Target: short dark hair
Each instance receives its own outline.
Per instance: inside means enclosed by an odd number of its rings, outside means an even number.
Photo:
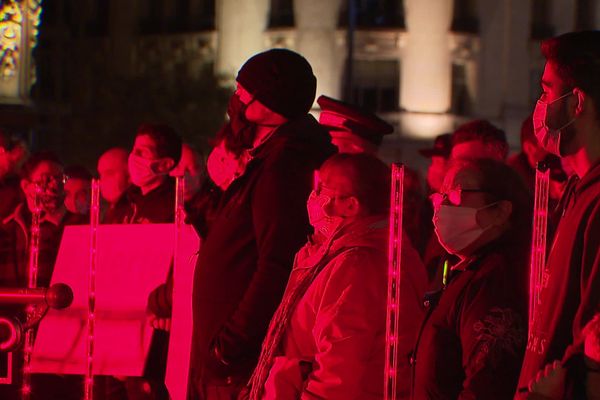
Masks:
[[[479,141],[485,144],[496,146],[505,159],[508,153],[508,144],[505,132],[486,120],[473,120],[458,127],[453,133],[451,138],[452,146],[453,147],[459,144],[474,141]]]
[[[567,86],[572,88],[577,87],[594,99],[597,117],[600,118],[600,31],[581,31],[577,32],[572,32],[548,39],[542,42],[541,46],[541,50],[546,60],[554,65],[557,73]]]
[[[91,173],[90,173],[88,169],[81,165],[75,164],[77,165],[73,165],[67,166],[64,170],[64,174],[67,179],[79,179],[89,181],[91,181],[93,177]]]
[[[156,148],[157,156],[161,158],[170,158],[174,161],[174,165],[178,164],[181,158],[182,146],[182,139],[178,132],[170,126],[166,124],[160,124],[144,123],[139,126],[136,133],[136,137],[144,135],[149,136],[156,143]]]
[[[387,213],[389,211],[390,199],[391,174],[390,169],[386,164],[374,156],[366,153],[351,154],[345,153],[340,153],[332,156],[326,161],[321,168],[338,167],[344,170],[352,184],[354,195],[370,215]]]
[[[49,162],[59,164],[62,168],[63,164],[60,160],[56,154],[50,151],[41,151],[34,153],[26,160],[21,169],[20,174],[22,179],[30,180],[32,174],[42,162]]]

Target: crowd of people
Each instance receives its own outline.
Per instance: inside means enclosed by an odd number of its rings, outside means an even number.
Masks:
[[[309,62],[299,54],[286,49],[271,49],[249,58],[238,72],[236,90],[229,101],[227,121],[213,139],[207,160],[169,125],[148,123],[138,126],[131,149],[113,148],[105,151],[97,161],[104,224],[173,223],[175,216],[175,177],[183,177],[186,219],[202,238],[193,281],[193,330],[189,386],[190,400],[246,399],[383,399],[384,383],[391,168],[376,156],[384,136],[393,133],[393,126],[356,106],[321,95],[317,100],[321,110],[318,121],[309,112],[316,98],[316,80]],[[472,120],[435,139],[433,147],[420,152],[431,160],[424,189],[415,170],[405,167],[398,352],[397,391],[398,399],[600,399],[600,142],[600,31],[563,34],[541,43],[546,63],[541,81],[542,95],[521,129],[522,152],[510,157],[505,132],[486,120]],[[0,287],[26,287],[32,215],[40,215],[39,287],[49,286],[64,226],[89,223],[91,173],[80,165],[65,166],[54,153],[42,151],[29,155],[25,145],[5,130],[0,131]],[[154,334],[143,377],[96,377],[95,398],[108,400],[169,399],[164,381],[174,289],[172,273],[149,295],[147,309]],[[542,162],[550,169],[547,261],[539,304],[530,315],[530,267],[535,169]],[[33,399],[81,399],[81,378],[61,375],[33,375]],[[1,399],[20,399],[19,374],[11,385],[0,385]],[[0,312],[23,318],[23,309],[5,305]]]

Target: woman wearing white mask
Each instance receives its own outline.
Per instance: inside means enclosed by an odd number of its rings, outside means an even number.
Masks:
[[[502,163],[488,159],[459,161],[450,168],[440,192],[432,195],[435,232],[444,248],[460,260],[450,268],[445,287],[430,298],[427,315],[422,326],[414,351],[412,399],[510,399],[514,394],[527,339],[527,280],[531,217],[530,197],[522,180],[511,168]]]
[[[308,242],[296,255],[292,272],[282,301],[271,322],[258,363],[249,385],[249,400],[288,399],[366,400],[383,398],[383,372],[384,366],[388,236],[390,173],[389,168],[374,156],[365,154],[337,154],[328,159],[320,169],[320,183],[311,195],[307,203],[309,218],[315,232]],[[408,240],[403,241],[403,274],[401,296],[401,354],[399,364],[398,399],[407,399],[410,387],[408,355],[423,313],[421,299],[427,280],[425,271],[417,253]]]

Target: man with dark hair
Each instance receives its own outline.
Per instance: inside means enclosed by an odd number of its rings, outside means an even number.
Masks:
[[[568,33],[542,42],[542,52],[547,60],[541,82],[542,94],[534,110],[533,120],[536,137],[545,150],[562,158],[571,166],[575,173],[569,182],[559,205],[562,215],[547,262],[546,271],[548,275],[542,288],[541,299],[535,312],[519,383],[519,393],[526,393],[529,385],[546,364],[559,359],[570,368],[569,385],[561,398],[584,398],[582,393],[573,392],[573,388],[583,387],[586,368],[580,361],[582,357],[583,328],[598,311],[600,302],[600,30]]]
[[[390,169],[372,154],[335,154],[325,162],[319,171],[319,183],[307,201],[308,214],[314,233],[296,255],[292,272],[284,297],[270,324],[258,364],[249,385],[249,399],[377,399],[383,396],[383,376],[385,360],[386,288],[388,265],[388,230],[390,198]],[[423,312],[421,301],[427,281],[423,266],[417,253],[405,236],[403,241],[400,320],[398,377],[397,394],[402,400],[408,397],[410,386],[409,355]]]
[[[308,112],[313,104],[316,88],[316,79],[308,62],[300,55],[287,49],[272,49],[253,56],[241,68],[237,77],[237,90],[231,98],[228,110],[230,120],[217,136],[217,144],[208,158],[207,170],[211,178],[223,191],[200,251],[195,275],[193,300],[194,322],[192,376],[199,399],[232,399],[248,379],[255,364],[268,323],[283,294],[295,253],[302,245],[310,228],[305,210],[307,199],[312,187],[314,172],[326,158],[335,152],[327,132]]]
[[[174,221],[174,179],[167,175],[177,165],[181,157],[182,147],[182,140],[178,133],[169,126],[161,124],[142,124],[137,131],[134,144],[128,159],[129,174],[133,186],[128,193],[133,209],[128,222],[135,223],[168,223]]]
[[[450,159],[489,158],[501,161],[505,161],[508,153],[508,145],[505,133],[501,130],[486,120],[474,120],[459,126],[453,133],[451,139],[451,150]]]

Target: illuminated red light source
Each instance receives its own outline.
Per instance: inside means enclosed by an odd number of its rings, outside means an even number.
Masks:
[[[21,340],[22,334],[22,330],[20,326],[19,322],[13,319],[4,317],[0,317],[0,351],[4,352],[13,350],[17,347]]]

